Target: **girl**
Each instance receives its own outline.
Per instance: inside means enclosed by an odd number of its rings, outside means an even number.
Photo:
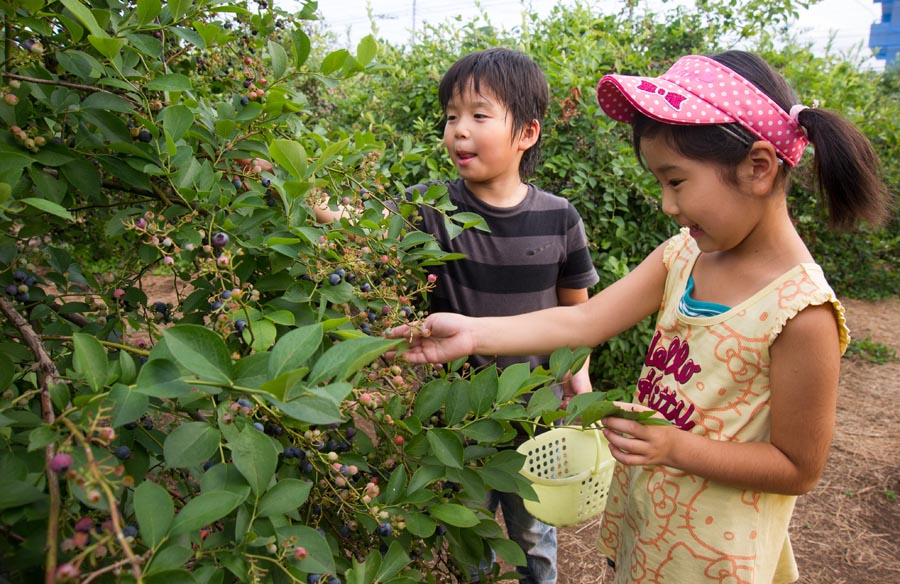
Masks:
[[[841,356],[849,340],[843,309],[794,227],[786,201],[790,173],[810,140],[815,145],[815,173],[834,227],[847,228],[862,222],[878,224],[887,218],[891,205],[872,146],[854,126],[837,114],[800,105],[783,78],[757,56],[732,50],[715,56],[684,56],[659,78],[607,75],[598,84],[599,105],[611,118],[632,124],[636,154],[662,187],[662,209],[681,225],[680,233],[659,246],[632,272],[585,303],[504,318],[475,318],[443,313],[430,315],[419,328],[403,326],[392,332],[393,337],[413,336],[404,358],[414,362],[445,362],[467,354],[544,354],[562,346],[595,346],[656,313],[656,327],[635,392],[636,402],[673,422],[669,426],[643,425],[621,418],[604,418],[604,432],[618,463],[603,521],[600,545],[616,568],[616,582],[759,583],[796,581],[798,575],[787,532],[796,496],[810,490],[821,476],[832,437]]]

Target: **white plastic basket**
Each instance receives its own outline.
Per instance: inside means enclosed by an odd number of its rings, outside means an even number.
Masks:
[[[604,510],[615,463],[609,449],[608,444],[599,427],[585,429],[575,426],[564,426],[551,429],[521,444],[516,450],[527,457],[520,473],[531,481],[540,502],[524,500],[525,507],[533,516],[550,525],[561,526],[575,525],[596,516]]]

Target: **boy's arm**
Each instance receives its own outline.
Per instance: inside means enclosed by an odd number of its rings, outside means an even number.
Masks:
[[[592,391],[592,386],[589,375],[589,371],[590,355],[589,354],[581,369],[567,378],[563,385],[562,407],[566,407],[570,399],[578,394],[587,393]],[[557,288],[558,303],[562,306],[570,306],[582,303],[589,298],[588,288],[575,289],[565,288]]]

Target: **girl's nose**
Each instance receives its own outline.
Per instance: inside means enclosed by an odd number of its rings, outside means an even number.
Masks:
[[[676,197],[664,188],[662,191],[662,209],[664,213],[670,216],[677,216],[680,211],[676,201]]]

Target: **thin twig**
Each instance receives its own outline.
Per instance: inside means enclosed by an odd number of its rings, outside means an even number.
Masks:
[[[36,359],[43,422],[51,426],[55,422],[55,416],[48,386],[60,377],[54,362],[45,349],[40,337],[22,315],[18,312],[7,298],[0,296],[0,310],[18,331]],[[55,443],[51,442],[45,449],[45,458],[47,481],[50,498],[46,547],[45,583],[50,584],[54,583],[58,556],[58,529],[61,501],[57,475],[50,469],[50,463],[56,453]]]

